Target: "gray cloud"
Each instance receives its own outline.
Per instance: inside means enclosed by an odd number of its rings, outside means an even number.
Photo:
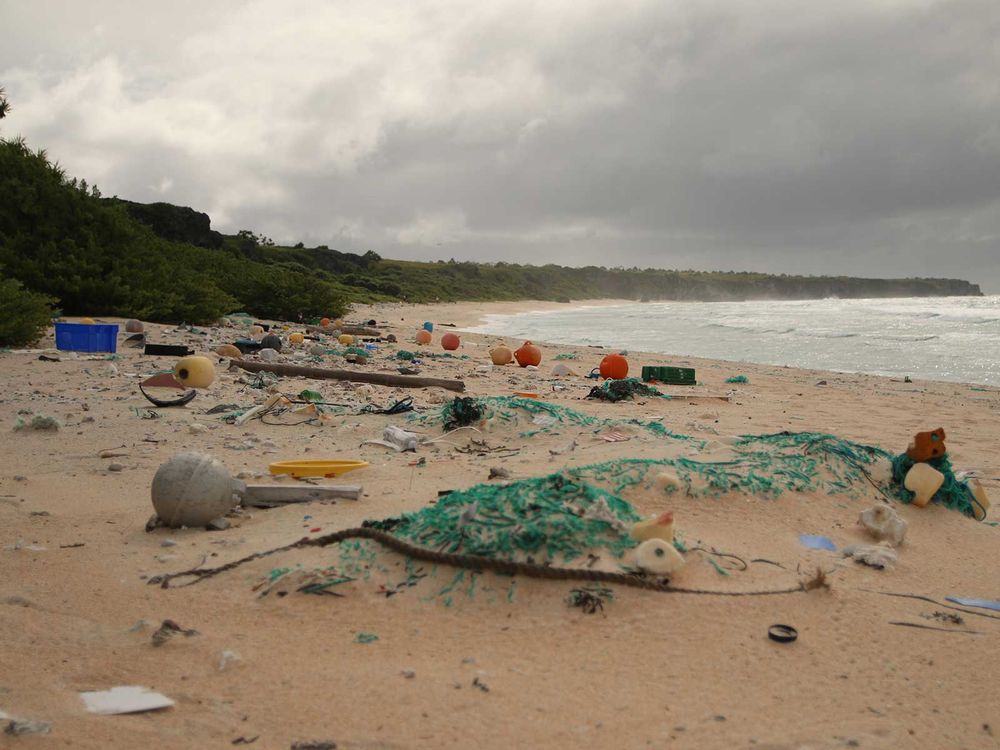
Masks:
[[[15,107],[3,133],[20,133],[108,194],[186,204],[209,212],[222,231],[252,228],[280,240],[380,252],[387,256],[762,270],[778,272],[965,277],[1000,292],[1000,47],[1000,6],[993,0],[852,0],[827,5],[786,0],[677,2],[420,2],[365,4],[315,1],[199,3],[18,3],[0,0],[5,26],[0,75]]]

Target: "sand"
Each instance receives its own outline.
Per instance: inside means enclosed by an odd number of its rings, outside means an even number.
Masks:
[[[0,712],[51,724],[50,735],[0,736],[2,747],[136,748],[291,747],[298,741],[329,741],[341,748],[679,747],[684,748],[987,748],[999,743],[1000,613],[962,613],[928,601],[885,596],[875,592],[1000,598],[1000,530],[939,506],[897,506],[910,528],[896,567],[879,571],[800,544],[799,533],[828,535],[838,547],[870,541],[856,520],[880,495],[870,486],[857,496],[786,492],[776,498],[730,492],[718,498],[637,494],[633,503],[645,515],[671,509],[684,539],[741,557],[749,569],[720,575],[708,554],[692,551],[676,585],[725,591],[787,588],[824,569],[831,588],[789,595],[734,597],[658,593],[616,586],[602,613],[587,614],[565,602],[576,583],[483,575],[474,594],[439,595],[456,571],[444,569],[391,597],[379,589],[378,576],[337,586],[338,597],[295,593],[261,597],[251,589],[276,566],[336,564],[336,550],[291,551],[184,589],[148,585],[148,577],[199,565],[215,565],[301,538],[428,507],[440,493],[485,482],[491,467],[504,466],[516,480],[617,458],[698,457],[699,450],[626,427],[626,442],[605,443],[583,428],[525,437],[503,427],[477,437],[517,451],[505,458],[459,452],[475,433],[459,433],[408,454],[360,444],[406,416],[357,415],[334,417],[325,425],[226,424],[205,410],[219,403],[250,405],[266,398],[220,364],[216,383],[183,409],[164,409],[152,420],[135,383],[173,363],[120,346],[118,360],[38,361],[39,351],[1,353],[0,432],[5,461],[0,490]],[[574,352],[581,375],[599,363],[602,351],[545,344],[538,374],[512,366],[479,373],[498,337],[463,335],[462,359],[425,361],[422,374],[465,380],[468,395],[506,395],[522,389],[602,419],[657,419],[670,429],[705,441],[705,452],[726,451],[731,435],[816,430],[901,452],[915,431],[943,426],[955,468],[973,472],[1000,498],[998,389],[631,353],[631,363],[694,366],[702,386],[663,388],[680,397],[608,404],[583,399],[593,380],[549,377],[556,353]],[[206,450],[249,481],[267,483],[270,461],[299,457],[363,458],[371,466],[332,482],[363,484],[363,498],[244,512],[224,531],[144,528],[152,511],[148,487],[159,464],[184,449]],[[545,308],[545,303],[359,307],[350,319],[377,319],[411,351],[413,330],[424,320],[470,326],[484,313]],[[388,404],[407,395],[428,414],[454,395],[440,390],[356,389],[338,382],[284,379],[276,386],[288,394],[310,387],[334,402]],[[171,697],[174,707],[121,717],[87,714],[78,693],[139,684]],[[237,337],[236,329],[210,329],[207,337],[149,323],[152,341],[206,346]],[[13,431],[20,410],[58,417],[59,432]],[[199,632],[153,647],[150,635],[167,618]],[[766,637],[774,622],[797,627],[798,641],[781,646]],[[382,346],[367,371],[395,371],[394,348]],[[403,558],[380,549],[378,559],[395,570]],[[736,373],[748,376],[748,384],[725,384]],[[103,449],[119,449],[123,456],[99,458]],[[219,669],[225,651],[240,655]],[[960,615],[960,625],[934,613]]]

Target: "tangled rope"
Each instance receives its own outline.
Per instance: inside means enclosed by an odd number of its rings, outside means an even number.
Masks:
[[[174,587],[184,587],[195,584],[252,561],[285,551],[313,547],[324,547],[350,539],[359,538],[372,540],[407,556],[433,563],[468,569],[486,569],[497,573],[553,580],[580,580],[618,584],[648,590],[670,593],[727,596],[756,596],[800,593],[827,586],[825,575],[819,570],[814,578],[789,588],[758,591],[723,591],[672,587],[667,579],[654,579],[632,574],[583,569],[563,568],[463,554],[439,552],[413,545],[384,531],[368,527],[346,529],[319,537],[301,539],[288,545],[263,552],[255,553],[215,568],[204,569],[199,568],[151,577],[147,582],[167,589],[175,579],[190,577],[195,579]]]

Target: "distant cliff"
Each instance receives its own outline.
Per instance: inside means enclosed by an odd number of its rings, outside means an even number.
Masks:
[[[118,315],[165,321],[210,322],[226,312],[241,308],[256,316],[294,320],[342,314],[348,302],[403,300],[408,302],[537,299],[564,301],[606,298],[645,300],[737,300],[982,295],[978,285],[957,279],[880,279],[771,275],[757,273],[598,267],[532,266],[505,263],[415,262],[385,259],[373,251],[358,255],[327,248],[283,247],[247,229],[228,236],[212,230],[209,216],[193,209],[164,203],[145,204],[101,197],[97,188],[70,178],[42,152],[31,152],[22,140],[0,141],[0,273],[21,282],[27,289],[55,297],[66,313]]]

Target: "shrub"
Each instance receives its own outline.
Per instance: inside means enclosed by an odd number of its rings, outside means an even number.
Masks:
[[[57,302],[54,298],[25,289],[18,280],[0,278],[0,346],[22,346],[34,343],[43,335],[51,320],[52,313],[51,306]]]

